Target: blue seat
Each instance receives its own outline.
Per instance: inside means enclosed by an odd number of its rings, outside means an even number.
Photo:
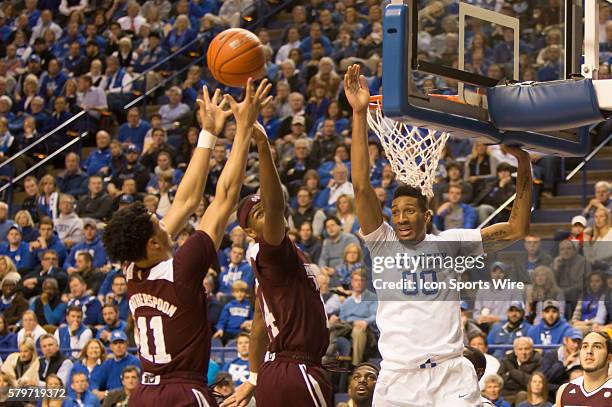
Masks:
[[[224,362],[230,361],[236,358],[238,355],[236,347],[237,342],[236,339],[229,340],[225,347],[226,348],[224,356]]]
[[[223,360],[224,352],[221,350],[217,350],[214,348],[223,348],[223,344],[219,338],[215,338],[211,339],[211,353],[210,358],[216,362],[220,364],[224,363],[223,362]]]

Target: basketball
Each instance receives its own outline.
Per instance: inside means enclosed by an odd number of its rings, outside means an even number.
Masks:
[[[265,74],[265,58],[263,46],[256,35],[244,29],[238,28],[231,28],[220,33],[212,40],[207,53],[207,64],[214,78],[223,84],[234,87],[245,87],[249,77],[256,79],[262,78]]]

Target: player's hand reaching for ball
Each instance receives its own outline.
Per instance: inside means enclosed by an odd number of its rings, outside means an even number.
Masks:
[[[234,393],[225,400],[223,402],[219,407],[245,407],[247,406],[255,391],[256,387],[249,382],[245,382],[239,386]]]
[[[360,66],[356,64],[349,67],[344,77],[344,88],[347,99],[352,107],[353,112],[365,113],[367,111],[370,99],[370,92],[364,76],[360,74]]]
[[[216,89],[211,100],[207,86],[203,86],[203,92],[202,99],[196,99],[199,106],[199,116],[202,128],[217,136],[219,136],[224,128],[226,119],[232,114],[232,110],[224,110],[227,104],[227,100],[221,96],[221,92],[220,89]]]
[[[264,128],[262,124],[257,121],[256,120],[253,126],[253,139],[254,139],[256,143],[268,143],[268,139],[265,128]]]
[[[254,88],[253,81],[250,77],[246,84],[245,95],[243,101],[239,103],[230,95],[225,95],[225,98],[229,103],[237,123],[240,126],[245,126],[249,128],[254,125],[256,121],[262,106],[264,106],[272,100],[272,96],[268,96],[272,86],[267,79],[263,79],[255,91]]]

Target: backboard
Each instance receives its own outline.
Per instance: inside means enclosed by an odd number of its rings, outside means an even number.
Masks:
[[[581,0],[471,0],[393,0],[385,9],[383,24],[383,110],[386,116],[421,126],[449,131],[454,135],[473,137],[487,143],[512,142],[529,145],[535,150],[562,155],[582,155],[587,147],[587,129],[545,133],[525,132],[500,132],[490,124],[484,89],[505,81],[551,81],[569,78],[573,74],[580,74],[583,50],[583,8]],[[610,3],[600,0],[600,19],[609,19]],[[435,95],[458,95],[453,101]],[[605,20],[600,31],[600,39],[605,36]],[[602,52],[601,61],[607,57]]]

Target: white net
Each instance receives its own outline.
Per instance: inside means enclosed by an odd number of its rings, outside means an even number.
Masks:
[[[433,187],[440,158],[449,137],[448,133],[425,128],[419,128],[384,117],[379,99],[372,103],[368,116],[368,123],[370,127],[377,135],[382,145],[391,166],[399,181],[416,188],[420,188],[423,194],[429,198],[433,198]]]

